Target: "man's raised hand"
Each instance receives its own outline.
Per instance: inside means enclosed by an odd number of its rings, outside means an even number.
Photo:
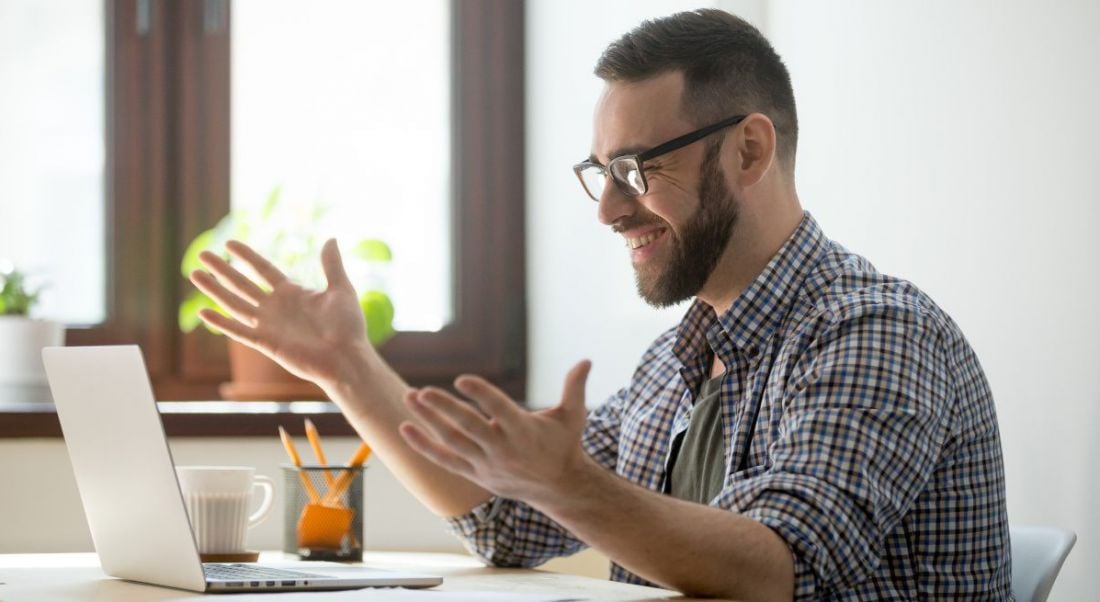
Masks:
[[[307,289],[291,281],[276,266],[244,243],[232,240],[225,246],[229,253],[249,267],[267,286],[262,288],[216,254],[206,251],[199,256],[207,271],[197,270],[191,273],[191,281],[227,312],[228,317],[208,308],[199,312],[202,320],[235,340],[263,352],[294,374],[323,386],[344,378],[347,367],[345,360],[354,352],[373,352],[366,338],[365,320],[354,289],[344,269],[336,241],[330,238],[324,245],[321,258],[327,282],[325,290]]]
[[[445,391],[432,387],[409,391],[405,398],[406,404],[422,424],[407,422],[401,425],[401,433],[410,447],[437,464],[501,496],[533,502],[560,494],[562,488],[568,486],[571,470],[585,457],[580,442],[586,419],[584,386],[592,363],[586,360],[575,365],[566,377],[560,405],[531,413],[520,407],[502,391],[481,377],[463,376],[455,380],[456,389],[477,405],[472,405]]]

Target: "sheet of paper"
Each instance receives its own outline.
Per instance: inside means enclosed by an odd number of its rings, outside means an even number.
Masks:
[[[305,592],[234,594],[225,598],[231,602],[285,602],[304,601],[327,602],[331,601],[364,602],[569,602],[583,599],[566,597],[503,592],[465,591],[440,591],[398,588],[364,588],[366,589],[319,592]]]

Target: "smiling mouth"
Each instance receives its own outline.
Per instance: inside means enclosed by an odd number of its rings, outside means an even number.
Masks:
[[[638,249],[646,246],[656,240],[665,232],[664,227],[650,232],[643,236],[636,238],[626,238],[625,241],[628,248],[632,250]]]

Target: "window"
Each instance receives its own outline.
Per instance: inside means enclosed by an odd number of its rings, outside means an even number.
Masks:
[[[387,285],[396,307],[395,324],[398,330],[437,332],[452,320],[450,190],[452,182],[450,148],[451,51],[450,6],[438,0],[406,0],[396,3],[331,0],[312,3],[306,8],[296,0],[234,0],[232,7],[231,80],[231,203],[234,208],[259,206],[278,185],[282,203],[324,206],[326,231],[348,241],[371,237],[385,240],[394,253]],[[416,35],[411,36],[400,23],[415,27]]]
[[[360,20],[376,30],[398,31],[415,41],[425,34],[445,57],[438,68],[448,73],[449,88],[418,121],[391,119],[385,112],[403,98],[394,94],[370,115],[346,113],[324,131],[339,131],[342,125],[380,128],[377,138],[362,141],[364,128],[353,135],[374,154],[316,153],[321,172],[344,174],[360,166],[365,178],[385,179],[398,165],[438,176],[438,182],[406,179],[380,183],[382,202],[366,209],[368,215],[383,215],[380,236],[395,246],[395,261],[403,249],[423,251],[422,263],[394,274],[395,296],[395,305],[414,307],[416,295],[426,298],[402,331],[380,350],[401,374],[414,384],[447,384],[460,372],[482,373],[519,398],[523,393],[525,366],[525,311],[523,265],[523,4],[506,0],[453,1],[438,17],[424,16],[433,0],[416,9],[395,1],[388,9],[372,3],[283,2],[276,6],[254,0],[183,2],[107,0],[103,6],[105,110],[104,228],[89,217],[88,230],[103,233],[103,261],[103,308],[86,310],[87,319],[75,319],[68,332],[68,344],[139,343],[143,348],[159,400],[213,399],[228,373],[224,339],[200,330],[184,336],[176,326],[177,305],[189,289],[178,268],[184,247],[197,233],[215,224],[241,196],[243,202],[287,172],[256,151],[271,141],[254,134],[274,117],[260,107],[273,78],[253,89],[244,86],[261,60],[233,40],[239,18],[243,45],[250,28],[276,13],[282,21],[276,36],[301,44],[294,30],[308,25],[349,36],[365,27],[345,27],[341,20]],[[346,70],[352,50],[337,46],[300,53],[299,73],[313,65],[326,76],[295,85],[320,88],[342,71],[348,80],[361,75]],[[403,219],[401,193],[433,197],[434,225],[397,236],[395,224]],[[329,182],[330,197],[346,198],[357,187],[355,177]],[[317,114],[301,113],[285,103],[286,120],[319,120]],[[408,73],[404,83],[439,77],[437,72]],[[79,184],[80,189],[96,189],[94,169],[83,165],[91,184]],[[388,70],[377,75],[377,86],[390,86]],[[411,288],[417,278],[430,285],[423,293]],[[82,160],[94,165],[95,152],[82,151]],[[94,127],[87,126],[86,139],[95,141]],[[72,238],[58,227],[50,236]],[[411,62],[408,56],[385,60]]]
[[[104,43],[105,34],[103,7],[92,1],[66,6],[29,0],[16,0],[0,3],[0,77],[4,91],[0,96],[0,178],[4,184],[0,206],[0,273],[14,267],[29,273],[38,286],[45,286],[38,310],[43,314],[74,324],[96,324],[106,318],[105,196]]]

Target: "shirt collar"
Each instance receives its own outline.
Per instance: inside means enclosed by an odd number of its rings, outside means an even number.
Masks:
[[[800,224],[764,269],[721,316],[717,316],[711,307],[698,299],[694,301],[679,326],[673,352],[685,367],[695,367],[705,356],[703,342],[707,342],[711,350],[728,365],[734,354],[754,355],[779,325],[805,280],[824,252],[828,241],[809,212],[805,212]]]

